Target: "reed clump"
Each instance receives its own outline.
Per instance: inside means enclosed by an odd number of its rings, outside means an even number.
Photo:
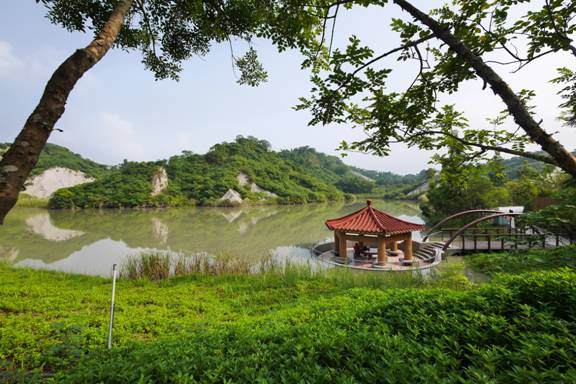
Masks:
[[[314,260],[303,263],[280,259],[270,256],[259,258],[245,258],[229,253],[224,252],[214,255],[203,253],[188,255],[181,252],[149,250],[130,256],[121,266],[120,271],[122,277],[129,279],[166,280],[171,278],[195,275],[228,276],[242,278],[255,275],[258,279],[245,279],[244,281],[262,288],[275,286],[292,287],[304,282],[320,281],[343,288],[367,287],[376,288],[398,288],[419,287],[439,284],[439,279],[427,279],[417,273],[385,273],[354,271],[346,269],[332,268]]]
[[[189,255],[179,252],[155,250],[147,250],[130,256],[121,264],[120,273],[122,278],[135,279],[164,280],[173,277],[187,276],[192,274],[223,275],[234,275],[281,274],[298,267],[293,266],[287,261],[280,261],[271,256],[255,259],[244,258],[224,252],[214,255],[202,252],[197,254]]]

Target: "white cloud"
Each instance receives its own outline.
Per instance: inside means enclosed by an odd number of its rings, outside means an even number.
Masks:
[[[12,76],[24,67],[24,62],[15,55],[12,50],[12,46],[7,42],[0,40],[0,78],[8,78]]]
[[[17,55],[13,52],[13,46],[8,42],[0,40],[0,79],[13,79],[17,78],[20,81],[25,80],[33,82],[44,81],[50,77],[58,67],[72,52],[67,52],[62,49],[49,46],[45,46],[25,54]],[[97,82],[97,77],[90,71],[84,75],[79,83],[79,88],[90,91]]]
[[[121,163],[123,159],[136,160],[147,160],[148,156],[133,123],[120,115],[108,112],[102,112],[92,119],[86,116],[73,118],[74,123],[68,122],[61,125],[64,132],[53,135],[54,140],[50,141],[57,144],[64,145],[90,159],[109,164]]]

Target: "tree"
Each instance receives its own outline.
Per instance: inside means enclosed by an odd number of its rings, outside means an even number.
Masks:
[[[437,179],[432,181],[430,189],[427,193],[427,200],[421,204],[421,209],[428,222],[435,223],[451,214],[472,209],[489,209],[510,204],[511,198],[508,188],[504,186],[501,177],[501,171],[498,163],[493,161],[480,165],[470,164],[462,165],[452,159],[445,159],[442,165],[442,170],[439,174]]]
[[[347,175],[335,183],[336,187],[337,187],[344,192],[349,193],[370,193],[374,189],[375,183],[360,177],[352,175]]]
[[[202,1],[184,0],[176,1],[154,0],[36,0],[47,7],[49,20],[71,31],[93,30],[96,37],[85,47],[77,50],[60,65],[48,82],[39,103],[27,120],[23,128],[0,162],[0,225],[15,203],[26,179],[37,162],[40,154],[57,122],[64,112],[68,96],[81,77],[101,59],[113,47],[128,50],[138,50],[142,53],[144,66],[155,74],[157,79],[177,79],[182,68],[181,63],[195,55],[205,55],[209,50],[211,44],[239,39],[247,41],[254,37],[270,38],[281,51],[288,48],[305,48],[311,41],[320,19],[297,1],[265,0],[212,0]],[[237,82],[254,86],[266,79],[266,73],[257,59],[256,52],[250,47],[245,57],[233,58],[237,68],[242,72]]]
[[[529,213],[522,218],[521,224],[534,226],[556,234],[566,238],[572,244],[576,243],[576,204],[573,203],[576,201],[576,189],[573,187],[569,187],[558,193],[556,197],[560,200],[557,204],[548,206],[539,211]]]
[[[340,149],[355,149],[385,156],[390,150],[390,144],[398,142],[428,150],[437,150],[448,147],[466,155],[466,161],[479,160],[494,152],[506,153],[533,159],[557,166],[576,178],[576,158],[538,122],[529,103],[535,92],[529,90],[514,91],[494,69],[494,65],[515,66],[515,72],[544,56],[566,52],[576,57],[576,47],[572,40],[576,27],[576,3],[562,0],[544,0],[537,6],[526,0],[457,0],[425,13],[406,0],[339,0],[323,8],[326,20],[335,19],[341,9],[355,6],[388,6],[391,2],[411,16],[409,20],[393,19],[391,29],[400,35],[401,45],[379,54],[353,36],[345,50],[308,51],[306,64],[314,68],[312,97],[302,99],[297,109],[308,109],[314,114],[310,124],[344,123],[362,127],[368,135],[367,139],[349,144],[344,142]],[[487,128],[469,127],[467,119],[452,105],[441,105],[440,96],[457,92],[463,82],[479,78],[483,83],[483,90],[490,87],[507,109],[490,120],[494,127]],[[561,86],[563,120],[566,125],[573,125],[576,120],[576,73],[566,68],[558,68],[559,75],[550,81]],[[418,65],[414,79],[401,93],[386,89],[393,70],[384,66],[384,60],[395,56],[399,62],[415,60]],[[525,145],[536,142],[545,151],[544,155],[525,151]],[[502,129],[510,116],[519,129]],[[493,57],[501,52],[510,59],[496,61]],[[531,9],[515,18],[527,2]],[[321,76],[322,71],[328,71],[328,76]]]

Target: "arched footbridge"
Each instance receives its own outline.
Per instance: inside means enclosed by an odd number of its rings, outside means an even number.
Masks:
[[[499,251],[520,249],[551,248],[567,244],[567,240],[559,236],[534,227],[516,227],[513,220],[522,215],[521,213],[505,212],[488,209],[474,209],[460,212],[447,217],[428,230],[415,256],[424,252],[440,249],[446,254],[461,254],[484,251]],[[459,227],[451,227],[447,225],[452,220],[464,218],[471,215],[480,216]],[[478,226],[478,224],[497,220],[505,217],[507,225],[491,226]]]

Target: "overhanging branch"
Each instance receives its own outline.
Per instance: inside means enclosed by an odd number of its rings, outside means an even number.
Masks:
[[[434,38],[434,35],[428,35],[430,36],[423,37],[414,41],[409,42],[403,45],[388,51],[366,62],[354,70],[349,78],[350,79],[371,65],[384,58],[393,54],[412,47],[416,47],[420,44]],[[348,84],[351,80],[346,80],[334,91],[336,92],[338,91]],[[421,60],[422,60],[421,55],[419,55]]]
[[[490,145],[469,141],[448,132],[440,131],[426,131],[408,137],[403,141],[409,141],[419,136],[430,135],[441,135],[446,136],[458,141],[464,145],[471,146],[481,149],[483,151],[491,151],[510,154],[513,155],[531,159],[553,165],[558,167],[558,163],[551,157],[534,153],[521,151],[500,146]]]
[[[471,67],[482,80],[490,86],[495,94],[499,96],[516,122],[534,142],[539,144],[543,150],[549,154],[563,170],[576,177],[576,159],[570,152],[539,125],[533,118],[522,100],[496,72],[489,66],[462,41],[452,34],[447,26],[443,25],[405,0],[393,0],[393,2],[417,20],[428,27],[436,37],[449,46],[467,65]]]

